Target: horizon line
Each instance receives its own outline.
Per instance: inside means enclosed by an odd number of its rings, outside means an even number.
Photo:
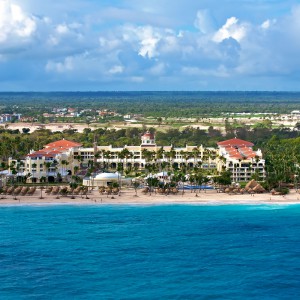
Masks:
[[[133,92],[138,93],[138,92],[145,93],[166,93],[170,92],[185,93],[201,93],[199,92],[208,93],[206,92],[213,93],[218,93],[225,92],[232,93],[243,93],[247,92],[254,93],[300,93],[300,90],[60,90],[39,91],[29,90],[27,91],[0,91],[0,95],[2,93],[129,93]]]

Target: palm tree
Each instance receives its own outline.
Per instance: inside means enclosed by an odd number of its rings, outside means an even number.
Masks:
[[[124,162],[125,156],[123,152],[123,151],[119,152],[117,154],[118,159],[117,168],[118,172],[121,167],[122,171],[124,168]]]
[[[171,165],[174,171],[174,160],[176,157],[176,152],[173,146],[172,146],[169,153],[170,157]]]
[[[101,151],[96,151],[95,153],[94,151],[93,164],[95,167],[95,169],[99,169],[100,168],[100,164],[98,160],[99,159],[101,155]]]
[[[195,146],[192,150],[192,155],[194,159],[194,165],[195,167],[198,162],[198,160],[200,152],[198,145],[196,148]]]
[[[35,163],[32,164],[32,169],[34,169],[34,171],[32,170],[33,173],[36,173],[36,170],[37,164]]]
[[[140,185],[140,182],[135,180],[133,183],[133,186],[135,190],[135,195],[137,198],[138,194],[137,196],[137,190]]]
[[[182,167],[183,163],[182,163],[184,160],[185,151],[181,150],[180,153],[181,160],[181,164],[180,164]]]
[[[132,153],[126,148],[124,148],[121,152],[122,154],[121,155],[125,160],[124,165],[126,170],[128,166],[127,165],[127,161],[130,157],[131,159]]]
[[[64,167],[66,166],[67,162],[66,160],[61,160],[60,164],[61,164],[63,172],[62,172],[64,175],[65,168]]]
[[[51,166],[51,162],[44,162],[44,164],[46,168],[46,172],[47,176],[46,176],[49,181],[49,170]]]
[[[151,151],[150,151],[147,149],[143,149],[142,152],[142,156],[145,160],[146,164],[147,163],[153,164],[153,161],[155,156],[155,152]]]
[[[156,158],[159,162],[160,166],[160,172],[162,168],[162,161],[164,157],[164,152],[165,152],[163,147],[161,147],[156,153]]]
[[[186,168],[189,169],[190,167],[188,161],[191,157],[192,159],[192,154],[189,152],[185,152],[183,155],[183,157],[185,161]]]
[[[106,160],[106,163],[105,163],[107,170],[109,167],[109,160],[111,159],[111,155],[112,155],[111,151],[107,150],[108,151],[104,151],[103,156]]]
[[[42,194],[44,187],[45,186],[40,186],[40,199],[43,199],[43,195]]]
[[[76,175],[77,174],[79,170],[79,166],[75,166],[74,169],[74,175]]]

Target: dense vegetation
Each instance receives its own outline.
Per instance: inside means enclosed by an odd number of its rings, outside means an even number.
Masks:
[[[96,140],[98,145],[112,145],[116,147],[121,147],[125,145],[140,145],[141,141],[140,138],[147,128],[130,128],[119,130],[98,129],[93,131],[89,128],[86,128],[83,133],[79,133],[72,129],[66,130],[62,132],[52,132],[46,129],[41,129],[31,133],[22,133],[18,130],[0,129],[0,137],[1,141],[0,148],[0,158],[5,161],[9,157],[21,158],[26,155],[32,149],[36,150],[40,149],[46,144],[56,140],[64,138],[80,142],[85,147],[91,147]],[[292,131],[285,129],[274,129],[260,128],[253,130],[249,130],[242,128],[230,129],[224,137],[220,131],[211,127],[206,131],[195,128],[188,127],[182,131],[175,129],[171,129],[165,132],[156,131],[156,141],[158,145],[166,146],[169,145],[179,146],[192,145],[198,146],[202,145],[208,147],[216,147],[217,142],[234,136],[251,141],[258,147],[263,149],[268,145],[268,141],[271,136],[275,136],[279,139],[291,139],[290,141],[296,144],[300,135],[298,131]],[[150,128],[150,131],[155,132],[155,128]],[[23,131],[27,131],[25,128]]]
[[[179,117],[224,116],[224,113],[244,112],[253,113],[289,113],[293,110],[299,110],[300,102],[300,93],[258,92],[106,92],[99,92],[95,93],[0,93],[0,113],[20,113],[26,116],[38,116],[45,112],[51,112],[54,107],[71,107],[81,109],[106,109],[113,110],[121,114],[135,113],[158,118]],[[299,181],[300,159],[300,142],[299,125],[293,130],[286,128],[274,128],[265,120],[251,128],[240,124],[236,121],[230,123],[226,119],[224,125],[226,133],[222,133],[212,126],[206,131],[195,128],[188,127],[183,130],[171,129],[165,132],[156,131],[156,140],[158,145],[172,145],[176,146],[195,145],[202,145],[208,147],[216,147],[217,142],[226,139],[236,137],[253,142],[257,148],[261,148],[266,159],[266,165],[269,186],[274,186],[281,182],[294,182]],[[3,169],[9,156],[19,159],[25,156],[32,149],[37,150],[42,148],[47,143],[64,138],[80,142],[86,147],[91,146],[95,140],[100,145],[108,145],[119,146],[140,144],[140,136],[145,132],[146,127],[140,129],[136,128],[118,130],[98,129],[92,132],[90,128],[85,128],[84,133],[79,133],[72,129],[61,132],[50,132],[49,130],[41,129],[31,133],[25,127],[21,132],[4,128],[0,129],[0,160]],[[151,132],[156,130],[150,127]]]
[[[300,103],[300,93],[276,92],[88,92],[71,92],[69,93],[0,93],[0,113],[8,113],[17,112],[27,116],[37,116],[44,112],[51,112],[54,107],[74,107],[80,109],[107,109],[115,111],[121,114],[143,114],[144,116],[163,117],[191,117],[212,116],[218,116],[224,113],[244,112],[249,113],[289,113],[293,110],[299,109]]]
[[[254,142],[256,146],[262,149],[267,163],[267,169],[270,179],[270,184],[274,184],[274,182],[291,182],[297,179],[294,175],[299,173],[300,159],[300,135],[298,131],[292,131],[285,129],[278,129],[258,128],[254,130],[247,130],[247,128],[240,127],[234,128],[228,127],[225,137],[217,130],[212,127],[208,131],[192,128],[187,128],[183,131],[176,129],[171,129],[166,132],[156,132],[157,145],[168,145],[173,144],[174,146],[197,145],[216,147],[217,142],[234,136]],[[80,142],[86,147],[91,146],[95,140],[100,145],[111,145],[115,146],[136,145],[140,145],[140,136],[145,132],[145,128],[140,129],[136,128],[117,130],[98,129],[92,132],[90,128],[86,128],[83,133],[79,133],[72,129],[61,132],[53,132],[44,129],[38,130],[32,133],[21,133],[17,130],[4,129],[0,130],[0,158],[4,164],[10,156],[19,159],[25,156],[32,149],[37,150],[42,148],[46,144],[53,141],[64,138]],[[150,131],[154,132],[156,130],[150,127]]]

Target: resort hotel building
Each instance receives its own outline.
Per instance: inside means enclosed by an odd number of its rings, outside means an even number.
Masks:
[[[94,166],[98,166],[98,171],[104,170],[112,172],[123,171],[141,171],[147,169],[155,164],[160,166],[164,165],[165,169],[169,168],[170,171],[181,168],[185,168],[188,172],[192,172],[194,167],[210,170],[210,173],[216,175],[222,171],[227,170],[231,172],[233,182],[249,181],[255,175],[262,180],[265,178],[265,163],[260,150],[254,151],[252,143],[236,138],[224,141],[218,143],[218,148],[206,148],[202,146],[187,146],[183,147],[165,146],[160,146],[156,144],[155,137],[153,133],[147,132],[141,138],[141,144],[138,146],[127,146],[122,147],[102,146],[95,143],[93,147],[89,148],[82,147],[81,143],[65,140],[61,140],[45,145],[43,149],[36,151],[31,151],[23,160],[17,161],[11,158],[9,160],[10,170],[10,176],[21,177],[26,177],[27,182],[52,182],[70,179],[70,176],[77,175],[85,176],[89,169]],[[95,176],[98,174],[91,174]]]

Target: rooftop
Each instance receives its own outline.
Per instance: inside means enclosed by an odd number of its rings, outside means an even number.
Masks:
[[[62,148],[65,149],[70,149],[74,147],[78,147],[82,146],[82,144],[68,140],[62,139],[63,140],[56,141],[48,144],[43,147],[47,148],[58,149]]]
[[[143,138],[154,139],[154,134],[153,134],[148,131],[141,137]]]
[[[62,140],[56,141],[48,144],[43,147],[45,148],[37,151],[32,152],[27,156],[33,158],[42,157],[54,157],[59,154],[69,150],[72,148],[77,147],[83,146],[79,143],[63,139]]]
[[[237,148],[244,147],[252,147],[255,145],[252,143],[241,139],[235,138],[227,140],[220,142],[218,142],[217,145],[223,147],[239,147]]]

